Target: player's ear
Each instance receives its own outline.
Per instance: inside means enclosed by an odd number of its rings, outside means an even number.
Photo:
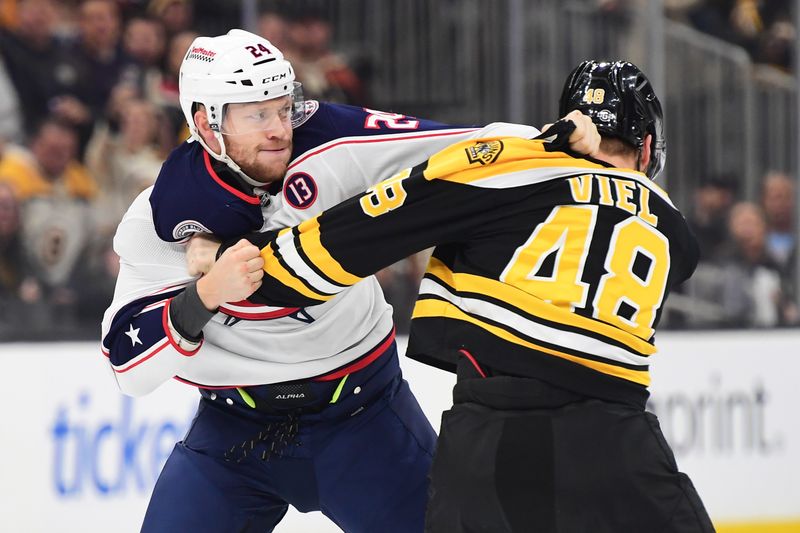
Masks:
[[[213,134],[210,128],[206,111],[203,105],[199,105],[196,109],[193,115],[193,119],[196,127],[201,134],[205,139],[208,134]]]
[[[193,119],[198,132],[198,133],[209,148],[217,153],[220,153],[220,149],[219,142],[209,124],[207,113],[204,106],[198,105],[193,115]]]
[[[642,148],[640,154],[640,159],[638,163],[640,169],[646,169],[648,166],[652,152],[652,147],[653,137],[651,134],[647,134],[644,139],[642,144]]]

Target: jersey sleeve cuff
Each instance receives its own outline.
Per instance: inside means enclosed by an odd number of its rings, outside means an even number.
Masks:
[[[170,313],[170,306],[172,299],[170,298],[164,307],[162,320],[165,333],[168,340],[173,347],[180,353],[185,356],[193,356],[198,352],[204,341],[203,336],[201,331],[199,339],[193,340],[183,337],[173,325]]]

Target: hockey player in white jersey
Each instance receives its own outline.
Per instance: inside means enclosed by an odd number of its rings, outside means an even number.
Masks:
[[[272,531],[291,504],[302,511],[320,510],[347,532],[422,532],[428,472],[436,435],[400,374],[390,310],[374,277],[347,289],[330,302],[309,309],[269,307],[243,298],[256,288],[261,270],[255,247],[241,247],[222,259],[245,269],[238,281],[195,277],[186,269],[182,243],[196,231],[225,238],[257,230],[291,226],[310,218],[454,142],[465,139],[499,135],[533,136],[535,128],[500,123],[481,128],[459,128],[401,115],[299,99],[291,66],[267,40],[236,29],[221,37],[199,37],[188,50],[181,68],[181,103],[193,136],[167,158],[155,186],[140,194],[126,214],[115,237],[115,248],[122,261],[114,299],[103,320],[103,349],[123,393],[142,396],[172,378],[197,386],[202,398],[194,424],[182,442],[177,444],[157,481],[142,531]],[[224,293],[207,289],[226,286]]]

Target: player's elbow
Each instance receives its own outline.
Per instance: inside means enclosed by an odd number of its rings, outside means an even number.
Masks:
[[[163,381],[151,379],[145,379],[140,375],[126,375],[126,373],[119,373],[115,371],[114,376],[119,390],[125,395],[133,397],[139,397],[147,395],[159,387]]]

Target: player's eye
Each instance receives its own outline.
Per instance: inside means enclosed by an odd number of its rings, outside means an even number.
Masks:
[[[263,111],[259,111],[259,112],[252,113],[247,116],[248,119],[255,122],[261,122],[267,119],[268,115],[267,113]]]

